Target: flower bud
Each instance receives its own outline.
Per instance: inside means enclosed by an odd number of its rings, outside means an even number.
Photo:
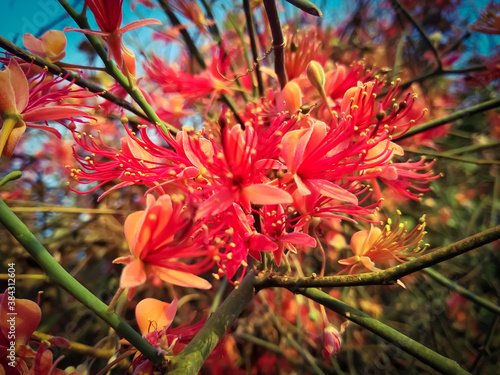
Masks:
[[[332,325],[328,325],[324,330],[323,334],[324,348],[322,352],[323,356],[326,358],[335,356],[338,352],[340,348],[342,342],[341,337],[339,331]]]
[[[324,90],[325,79],[325,75],[324,71],[322,67],[318,62],[313,60],[308,65],[306,70],[307,76],[312,85],[319,91],[317,92],[323,92]]]

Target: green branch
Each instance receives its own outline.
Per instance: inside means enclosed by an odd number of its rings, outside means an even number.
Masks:
[[[106,71],[111,76],[120,84],[142,109],[150,122],[161,127],[161,128],[166,134],[169,130],[173,133],[177,133],[179,130],[167,123],[161,120],[146,100],[137,86],[133,85],[129,80],[111,60],[108,60],[108,54],[97,36],[86,34],[87,38],[105,65]],[[57,0],[78,25],[82,29],[90,29],[90,26],[85,15],[79,13],[71,7],[71,5],[65,0]]]
[[[100,300],[69,274],[50,254],[24,224],[9,208],[1,198],[0,201],[0,222],[18,241],[44,270],[50,280],[64,289],[85,306],[92,311],[116,331],[119,336],[126,339],[145,356],[158,366],[162,363],[162,357],[158,355],[157,351],[137,332],[116,314],[107,312],[108,306]]]
[[[311,288],[309,289],[300,289],[294,293],[299,293],[332,310],[349,320],[374,333],[400,348],[404,351],[443,374],[456,375],[464,375],[469,373],[458,365],[456,362],[439,354],[392,328],[372,317],[317,289]]]
[[[444,261],[494,241],[500,239],[500,225],[464,239],[447,246],[435,250],[400,265],[377,272],[359,274],[335,276],[319,277],[303,277],[277,276],[270,274],[261,275],[257,278],[255,286],[257,291],[264,288],[273,287],[299,288],[304,287],[339,287],[369,285],[383,285],[392,284],[402,277]]]
[[[253,58],[254,69],[257,80],[258,89],[259,97],[264,97],[264,85],[262,75],[260,70],[260,66],[258,50],[256,42],[256,33],[255,26],[252,15],[249,0],[243,0],[243,5],[246,19],[247,31],[249,36],[251,49]]]
[[[82,78],[78,74],[72,73],[61,67],[38,56],[30,53],[14,44],[6,39],[0,36],[0,47],[27,62],[32,63],[40,67],[45,68],[51,73],[62,77],[71,82],[83,88],[87,89],[91,92],[95,93],[109,101],[127,110],[144,119],[150,121],[150,119],[139,109],[129,102],[107,91],[98,85]]]
[[[241,283],[230,294],[191,341],[178,355],[173,358],[171,369],[168,373],[170,375],[196,375],[199,371],[205,361],[229,327],[255,295],[253,286],[255,279],[255,275],[250,270]]]
[[[478,159],[474,158],[451,155],[447,152],[438,152],[430,150],[413,150],[406,147],[403,147],[404,152],[413,153],[421,155],[434,157],[439,158],[454,160],[461,162],[479,165],[500,165],[500,160],[494,160]]]
[[[423,270],[423,272],[442,285],[459,294],[477,304],[485,308],[498,315],[500,315],[500,306],[485,299],[479,296],[467,289],[447,278],[438,272],[430,268],[428,268]]]
[[[436,61],[438,65],[436,70],[442,70],[442,64],[440,56],[438,51],[436,47],[423,27],[417,19],[413,17],[407,8],[398,0],[390,0],[391,3],[396,13],[402,12],[419,32],[428,46],[431,50],[435,57]]]
[[[455,112],[445,117],[429,121],[421,125],[411,129],[407,132],[401,136],[397,137],[396,142],[435,128],[455,121],[461,119],[471,116],[475,114],[484,112],[488,110],[500,107],[500,98],[496,98],[498,99],[493,99]]]

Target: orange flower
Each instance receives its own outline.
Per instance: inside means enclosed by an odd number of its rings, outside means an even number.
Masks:
[[[66,48],[67,40],[63,32],[56,30],[49,30],[39,38],[36,37],[29,33],[24,34],[23,39],[23,43],[26,49],[35,54],[46,59],[51,62],[56,62],[61,60],[66,55],[65,48]]]
[[[83,122],[73,117],[90,117],[87,113],[81,110],[72,108],[65,104],[59,105],[48,105],[51,103],[75,96],[76,91],[70,89],[71,84],[52,91],[48,90],[65,78],[58,77],[48,83],[44,82],[47,75],[45,71],[28,80],[17,60],[11,59],[8,66],[0,72],[0,115],[1,119],[0,142],[0,155],[11,156],[17,143],[27,127],[39,128],[51,132],[60,138],[59,132],[54,128],[44,125],[34,124],[39,122],[57,121],[64,125],[60,120],[65,119]],[[83,96],[78,93],[79,98]],[[47,92],[45,95],[40,92]]]
[[[132,256],[116,258],[113,263],[123,263],[127,264],[123,270],[120,282],[120,288],[130,288],[129,299],[133,296],[136,288],[151,278],[157,285],[161,280],[176,285],[205,289],[211,288],[211,283],[195,275],[208,270],[213,264],[212,256],[205,250],[200,250],[203,242],[190,238],[192,234],[192,223],[182,214],[185,209],[180,202],[173,202],[169,195],[163,195],[156,201],[150,193],[147,197],[147,205],[146,210],[136,212],[128,216],[125,222],[125,234]],[[186,264],[187,258],[203,258],[198,263]],[[179,260],[184,258],[184,262]]]
[[[354,256],[343,260],[339,260],[340,264],[347,266],[350,274],[371,271],[379,271],[380,269],[375,266],[375,262],[385,261],[389,260],[396,259],[402,262],[404,258],[411,256],[420,250],[419,244],[422,240],[425,234],[425,215],[420,219],[420,223],[411,231],[407,233],[406,224],[400,223],[400,214],[398,210],[398,220],[392,228],[390,218],[383,230],[372,226],[370,230],[356,232],[351,239],[351,246]],[[418,246],[410,253],[400,254],[405,250],[414,245]]]

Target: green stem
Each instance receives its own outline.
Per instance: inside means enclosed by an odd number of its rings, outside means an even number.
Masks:
[[[474,145],[470,145],[458,148],[453,149],[446,152],[447,155],[456,155],[466,153],[483,150],[488,149],[496,148],[500,147],[500,142],[493,142],[495,143],[482,144]]]
[[[187,46],[191,56],[194,57],[202,69],[206,69],[207,66],[203,57],[197,48],[194,42],[190,36],[187,30],[183,28],[180,31],[182,37]],[[158,0],[163,10],[170,20],[174,27],[182,25],[178,19],[174,13],[166,0]],[[230,97],[224,94],[220,94],[220,100],[226,104],[230,108],[234,115],[238,123],[244,128],[244,123],[239,115],[235,104]]]
[[[437,49],[433,42],[430,39],[430,38],[425,30],[418,20],[412,16],[408,9],[398,0],[390,0],[393,7],[396,12],[402,11],[404,14],[412,24],[419,32],[423,38],[426,43],[429,47],[434,55],[437,63],[437,70],[442,70],[442,63]]]
[[[284,52],[285,43],[283,33],[281,26],[278,12],[276,6],[275,0],[264,0],[264,4],[266,12],[268,17],[272,35],[273,39],[272,44],[275,60],[275,69],[281,89],[283,89],[287,82],[287,76],[285,67]]]
[[[127,92],[136,102],[139,105],[146,115],[149,121],[156,125],[160,126],[162,130],[167,134],[169,130],[173,133],[177,133],[179,130],[167,123],[161,120],[146,100],[136,85],[132,84],[129,80],[111,60],[108,60],[107,52],[100,42],[99,38],[94,35],[85,34],[87,38],[105,65],[106,72],[114,78]],[[57,0],[63,6],[66,11],[82,29],[91,29],[85,16],[76,12],[66,0]]]
[[[317,289],[310,288],[308,289],[298,289],[299,293],[323,305],[342,316],[381,337],[399,347],[404,351],[443,374],[457,375],[460,374],[470,374],[462,368],[454,361],[439,354],[392,328],[372,317]]]
[[[404,147],[403,146],[403,151],[411,153],[439,158],[454,160],[466,163],[474,164],[479,165],[500,165],[500,160],[492,160],[480,159],[450,155],[446,152],[439,152],[428,150],[414,150]]]
[[[273,287],[299,288],[302,287],[340,287],[366,285],[381,285],[392,284],[402,277],[444,261],[494,241],[500,239],[500,225],[497,226],[444,247],[437,249],[410,261],[381,271],[368,273],[336,276],[318,277],[303,277],[277,276],[262,273],[258,278],[255,285],[257,291],[264,288]]]
[[[257,79],[259,97],[264,97],[264,87],[262,75],[260,69],[259,56],[256,41],[256,33],[255,26],[252,15],[249,0],[243,0],[243,5],[246,19],[247,31],[249,35],[250,43],[254,64],[254,69]]]
[[[162,357],[158,355],[157,351],[138,333],[117,315],[107,313],[108,306],[100,300],[75,279],[60,265],[56,261],[18,217],[12,212],[2,199],[0,199],[0,222],[17,240],[28,252],[43,269],[51,281],[57,284],[64,289],[103,320],[116,331],[118,335],[126,339],[136,348],[155,364],[159,366],[162,362]]]
[[[433,279],[442,285],[459,294],[494,313],[500,315],[500,306],[485,299],[477,295],[469,290],[454,282],[444,276],[431,268],[426,268],[428,269],[421,270]]]
[[[455,121],[461,119],[471,116],[478,113],[484,112],[488,110],[500,107],[500,98],[496,98],[479,104],[474,106],[469,107],[462,110],[457,111],[447,116],[442,118],[429,121],[417,127],[411,129],[400,137],[397,137],[396,142],[410,137],[417,134],[430,130],[435,128]]]
[[[170,375],[196,375],[199,371],[205,361],[234,320],[239,316],[247,304],[251,301],[255,294],[253,286],[255,279],[255,275],[250,271],[236,289],[235,288],[191,341],[178,355],[173,358],[171,370],[167,373]]]
[[[252,66],[249,55],[247,46],[245,42],[244,34],[243,29],[239,27],[233,16],[227,11],[227,16],[232,25],[240,38],[243,50],[243,54],[244,58],[249,70],[248,73],[250,77],[252,85],[252,96],[256,98],[257,92],[257,87],[254,76],[251,71],[252,70]]]

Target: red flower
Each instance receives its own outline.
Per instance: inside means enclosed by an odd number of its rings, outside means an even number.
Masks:
[[[145,26],[154,24],[158,25],[162,23],[155,19],[146,19],[133,22],[121,28],[122,16],[122,10],[123,0],[85,0],[86,4],[92,12],[101,31],[97,31],[84,29],[79,29],[68,27],[64,28],[64,32],[74,31],[86,34],[101,36],[108,44],[108,60],[113,57],[120,68],[123,64],[123,58],[122,51],[124,47],[122,41],[122,35],[126,32]]]

